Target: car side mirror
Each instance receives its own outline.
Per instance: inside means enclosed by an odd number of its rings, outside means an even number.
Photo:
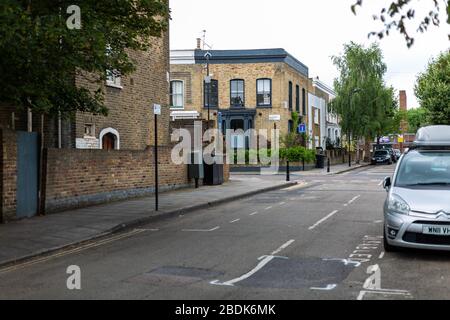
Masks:
[[[390,188],[392,184],[391,177],[386,177],[384,180],[383,184],[383,188],[386,189],[387,192]]]

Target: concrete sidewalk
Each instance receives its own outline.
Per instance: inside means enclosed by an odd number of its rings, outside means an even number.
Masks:
[[[125,229],[135,227],[145,223],[176,216],[196,210],[247,197],[252,195],[293,185],[297,182],[286,183],[282,177],[274,179],[266,179],[259,177],[231,176],[230,181],[220,186],[203,186],[198,189],[191,188],[162,193],[159,198],[160,211],[154,212],[154,197],[141,198],[85,208],[39,217],[12,222],[8,224],[0,225],[0,266],[5,266],[55,251],[87,241],[106,236]]]
[[[349,167],[348,162],[347,163],[337,164],[330,166],[330,171],[328,174],[326,164],[324,169],[315,168],[310,170],[302,171],[296,171],[291,170],[290,172],[297,177],[299,176],[320,175],[325,175],[340,174],[369,166],[370,166],[370,163],[362,162],[359,164],[353,162],[351,167]],[[244,171],[240,172],[233,172],[233,175],[238,176],[243,176],[247,175],[252,176],[259,175],[259,172],[251,171]],[[276,175],[283,176],[287,174],[284,170],[274,174]]]

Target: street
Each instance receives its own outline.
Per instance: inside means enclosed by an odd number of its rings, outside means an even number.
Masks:
[[[389,299],[448,299],[450,282],[450,255],[446,253],[409,250],[395,253],[384,253],[382,237],[382,207],[386,194],[381,185],[383,178],[392,174],[395,167],[393,165],[362,168],[338,175],[311,175],[292,174],[291,180],[300,180],[307,183],[235,201],[175,218],[149,224],[112,237],[9,268],[0,270],[0,299],[252,299],[344,299],[348,300]],[[81,290],[69,290],[65,284],[69,276],[65,271],[72,265],[79,266],[81,271]]]

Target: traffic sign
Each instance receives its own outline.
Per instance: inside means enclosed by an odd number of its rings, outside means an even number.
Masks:
[[[299,124],[298,127],[298,133],[306,133],[306,124],[302,123],[303,124]]]
[[[155,104],[153,105],[154,115],[161,115],[161,105],[157,104]]]

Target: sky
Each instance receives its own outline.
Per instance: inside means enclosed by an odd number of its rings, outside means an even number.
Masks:
[[[391,0],[363,1],[363,7],[357,9],[356,17],[349,8],[356,0],[181,0],[170,0],[172,15],[170,30],[171,49],[195,49],[196,39],[203,36],[203,30],[206,30],[206,43],[216,50],[237,49],[283,48],[309,67],[310,77],[316,77],[331,86],[338,73],[330,58],[342,53],[344,44],[351,41],[369,46],[372,42],[379,42],[388,68],[385,78],[387,84],[392,86],[397,90],[406,90],[408,99],[408,109],[420,106],[414,95],[414,86],[417,75],[425,70],[429,60],[450,47],[448,36],[450,28],[442,15],[440,27],[430,27],[428,32],[415,34],[415,44],[409,50],[402,36],[396,32],[380,41],[374,37],[368,38],[368,32],[382,30],[381,22],[372,20],[372,15],[380,12],[381,8],[390,4]],[[411,26],[411,31],[416,31],[419,20],[433,7],[432,0],[412,0],[416,7],[416,21]],[[441,12],[445,13],[445,8],[441,7]]]

